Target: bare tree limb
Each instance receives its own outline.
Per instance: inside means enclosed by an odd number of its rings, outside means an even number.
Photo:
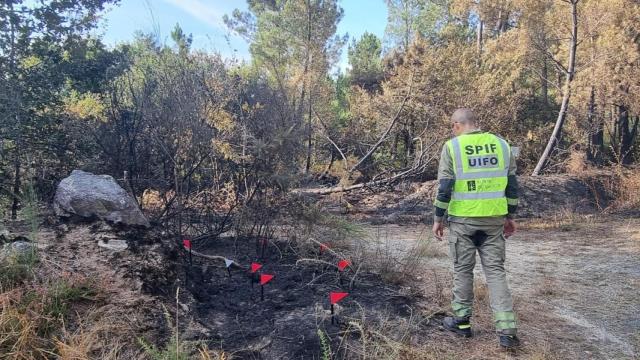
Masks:
[[[353,173],[365,160],[371,156],[386,139],[386,138],[398,120],[401,113],[411,93],[413,84],[414,73],[412,73],[410,80],[409,88],[398,110],[386,130],[379,139],[363,157],[349,170],[349,174]]]
[[[328,134],[322,133],[322,134],[336,149],[340,154],[343,160],[344,164],[344,169],[348,171],[348,163],[346,158],[343,152],[342,151],[334,141],[330,138]],[[313,109],[313,113],[317,118],[319,122],[322,126],[326,133],[327,132],[328,132],[326,125],[325,125],[315,109]]]

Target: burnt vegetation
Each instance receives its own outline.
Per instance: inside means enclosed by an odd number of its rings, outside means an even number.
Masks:
[[[431,187],[418,185],[435,179],[442,144],[450,135],[449,115],[458,107],[474,108],[483,129],[500,135],[518,149],[519,174],[571,176],[572,199],[582,197],[589,211],[637,213],[640,110],[640,4],[626,0],[387,0],[388,22],[384,40],[369,32],[354,40],[336,30],[345,13],[337,0],[253,0],[224,18],[227,28],[250,43],[251,60],[243,61],[193,47],[193,37],[176,24],[167,43],[144,32],[117,46],[108,46],[93,34],[99,19],[118,0],[38,1],[11,0],[0,2],[0,228],[0,245],[28,241],[35,243],[19,255],[0,259],[0,354],[19,359],[42,358],[84,359],[97,358],[289,358],[356,359],[441,358],[457,352],[441,346],[419,351],[412,345],[442,339],[435,324],[447,303],[445,277],[434,270],[419,280],[432,284],[430,292],[416,291],[421,259],[447,256],[426,239],[402,254],[366,234],[353,219],[399,222],[398,210],[421,222],[429,216]],[[128,192],[152,224],[150,230],[60,221],[49,210],[58,183],[75,169],[112,176]],[[542,209],[550,202],[535,178],[523,181],[531,190],[526,202]],[[348,290],[347,306],[339,307],[337,326],[331,324],[328,293]],[[90,252],[83,245],[123,239],[128,249],[121,253]],[[261,272],[276,274],[260,301],[260,285],[248,269],[253,261],[263,264]],[[538,292],[547,298],[561,292],[552,280],[544,278]],[[576,214],[545,224],[570,228]],[[339,70],[340,52],[347,52],[348,68]],[[351,261],[345,271],[337,269],[338,260]],[[486,302],[486,289],[477,288],[478,295]],[[544,216],[529,208],[524,216]],[[554,191],[568,186],[552,181]],[[122,320],[132,313],[138,316],[131,322]]]

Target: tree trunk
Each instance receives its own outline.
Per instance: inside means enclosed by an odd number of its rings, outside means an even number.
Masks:
[[[331,170],[332,167],[335,160],[335,151],[332,146],[330,149],[330,159],[329,163],[326,168],[324,172],[327,173]]]
[[[396,160],[397,156],[397,151],[399,139],[399,134],[397,131],[394,136],[393,145],[392,143],[391,150],[391,158],[392,160]]]
[[[477,61],[477,66],[481,66],[482,62],[482,53],[483,33],[483,23],[482,19],[480,19],[477,26],[477,35],[476,44],[478,56]]]
[[[544,151],[537,164],[532,174],[533,176],[538,175],[545,165],[551,153],[560,140],[562,128],[568,110],[571,93],[571,84],[573,80],[575,72],[575,69],[578,32],[578,23],[577,4],[580,0],[571,0],[572,24],[572,32],[570,48],[569,63],[565,80],[563,97],[560,110],[551,136]]]
[[[629,112],[627,107],[623,105],[624,106],[619,106],[618,125],[620,137],[620,150],[619,159],[622,164],[627,165],[631,164],[633,156],[632,151],[633,142],[637,128],[638,124],[637,120],[636,120],[632,130],[630,126],[630,121]]]
[[[20,171],[21,167],[20,156],[20,149],[17,145],[15,150],[14,171],[13,198],[11,209],[11,218],[16,221],[17,216],[17,212],[19,208],[20,199],[19,198],[20,194],[21,182]]]
[[[545,107],[548,106],[548,66],[546,57],[543,58],[542,76],[541,81],[542,101]]]
[[[311,162],[312,152],[312,108],[311,94],[309,91],[309,100],[308,98],[309,105],[307,129],[307,152],[305,173],[309,175]]]
[[[502,25],[503,17],[502,13],[503,14],[502,10],[499,10],[496,25],[495,31],[498,36],[501,34],[503,26]]]
[[[305,87],[309,87],[308,91],[308,104],[309,108],[307,126],[307,150],[305,166],[305,174],[309,174],[310,170],[312,141],[311,138],[311,123],[312,119],[311,114],[312,107],[311,102],[311,89],[310,82],[308,78],[309,67],[311,59],[311,55],[312,13],[310,0],[306,2],[307,10],[307,33],[306,56],[303,76],[304,76],[302,93],[300,101],[301,101],[300,105],[302,110],[305,94]],[[299,112],[302,119],[302,111]]]
[[[589,160],[596,163],[600,163],[604,146],[604,129],[602,119],[596,114],[595,93],[595,87],[591,87],[590,99],[588,107],[587,121],[590,129],[590,133],[588,155]]]
[[[18,69],[16,58],[16,26],[12,20],[9,38],[11,46],[9,57],[9,78],[12,84],[10,93],[12,98],[12,105],[15,118],[15,147],[14,170],[13,198],[11,208],[11,219],[16,220],[20,201],[20,194],[21,182],[20,173],[21,165],[20,158],[22,150],[22,130],[21,117],[22,105],[21,101],[22,97],[21,91],[18,87],[19,76],[17,75]],[[9,1],[9,13],[11,17],[15,16],[13,2]]]

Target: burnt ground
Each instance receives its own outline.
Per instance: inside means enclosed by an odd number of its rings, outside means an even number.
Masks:
[[[594,171],[580,175],[519,176],[520,202],[518,216],[526,218],[538,218],[557,217],[559,212],[589,214],[602,211],[613,201],[610,191],[613,174],[605,171]],[[375,224],[393,224],[431,222],[433,215],[433,200],[437,192],[438,180],[422,182],[404,182],[384,188],[365,188],[343,193],[337,193],[319,198],[331,212],[343,214],[356,221],[362,221]]]
[[[322,352],[318,330],[322,330],[332,341],[331,348],[336,356],[347,351],[347,345],[339,343],[345,336],[348,321],[366,319],[367,326],[377,323],[389,317],[406,318],[414,310],[421,297],[385,284],[380,275],[364,272],[355,273],[358,264],[353,264],[341,276],[334,266],[305,261],[296,265],[301,256],[295,244],[282,241],[269,243],[264,258],[259,258],[255,240],[236,240],[232,238],[220,238],[199,252],[224,256],[246,266],[254,260],[262,264],[261,273],[275,275],[272,281],[264,286],[264,302],[260,298],[260,286],[257,282],[252,285],[252,278],[247,270],[234,268],[229,276],[222,261],[216,264],[207,259],[193,258],[188,287],[194,298],[189,311],[205,331],[188,335],[193,340],[206,340],[211,348],[220,348],[230,353],[234,359],[320,359]],[[344,291],[350,294],[336,306],[336,324],[331,324],[329,297],[330,291]],[[325,251],[322,255],[314,254],[312,258],[334,264],[340,259]],[[422,325],[424,330],[434,327],[426,320]]]
[[[102,222],[62,223],[49,218],[41,226],[36,239],[39,250],[42,277],[58,278],[77,277],[93,279],[103,294],[100,302],[93,305],[102,315],[101,320],[110,326],[109,334],[120,347],[117,358],[147,359],[138,341],[142,339],[165,350],[173,337],[177,310],[180,340],[197,359],[197,350],[203,343],[211,350],[225,353],[227,359],[321,359],[323,352],[321,337],[326,337],[333,359],[352,359],[354,352],[362,351],[363,336],[371,338],[370,330],[382,330],[392,318],[396,324],[410,318],[412,335],[418,337],[438,330],[436,315],[421,311],[426,300],[415,288],[392,284],[362,261],[362,257],[336,244],[320,255],[314,246],[284,239],[269,241],[263,257],[257,255],[255,239],[223,237],[193,246],[198,252],[232,259],[245,268],[233,267],[230,278],[222,261],[192,256],[192,266],[188,262],[188,256],[161,232],[153,229],[149,231],[112,227]],[[253,260],[263,264],[262,273],[275,276],[264,288],[264,300],[260,300],[260,285],[251,281],[246,268]],[[329,296],[330,291],[345,291],[350,295],[335,306],[336,324],[331,323]],[[69,330],[80,329],[80,325],[92,316],[84,309],[77,308],[78,322],[66,324]],[[352,265],[340,274],[335,265],[344,256],[337,254],[349,254]],[[23,223],[13,223],[8,226],[12,234],[28,234],[28,227]],[[400,334],[385,334],[385,341],[406,341],[407,331]],[[127,249],[112,250],[98,244],[117,246],[127,243]],[[93,344],[95,353],[113,344]],[[176,289],[180,289],[177,306]]]

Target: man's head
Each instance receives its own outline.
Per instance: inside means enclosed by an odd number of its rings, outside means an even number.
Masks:
[[[477,129],[476,119],[475,115],[471,109],[465,108],[459,108],[452,115],[451,119],[453,126],[453,132],[455,136],[457,136],[469,131]]]

